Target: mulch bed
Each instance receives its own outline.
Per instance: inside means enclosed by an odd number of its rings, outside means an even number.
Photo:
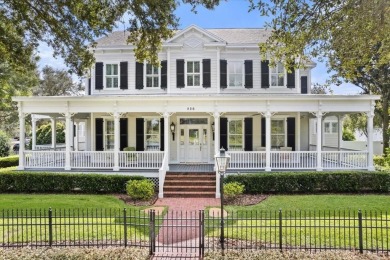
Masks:
[[[128,195],[124,194],[117,194],[113,195],[115,196],[119,199],[125,202],[125,204],[135,206],[150,206],[154,204],[157,200],[158,199],[158,195],[157,193],[149,200],[135,200],[129,197]]]
[[[243,194],[244,195],[240,195],[234,198],[228,199],[224,199],[224,202],[228,205],[241,206],[254,205],[259,203],[268,198],[268,195],[258,194],[255,195]]]

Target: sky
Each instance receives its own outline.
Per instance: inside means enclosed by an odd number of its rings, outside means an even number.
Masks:
[[[208,10],[202,7],[197,7],[196,9],[197,13],[191,12],[191,6],[187,4],[182,4],[176,9],[175,13],[180,19],[179,24],[180,24],[179,28],[182,29],[194,24],[203,28],[265,28],[266,22],[270,21],[270,17],[262,17],[259,12],[255,10],[248,13],[249,8],[249,4],[247,0],[229,0],[226,2],[222,1],[214,10]],[[43,44],[38,49],[41,59],[39,63],[40,68],[49,65],[58,68],[66,68],[62,59],[58,58],[56,59],[52,57],[52,50],[47,45]],[[315,60],[313,61],[317,63],[317,65],[312,71],[312,83],[324,83],[330,76],[327,72],[326,64]],[[343,84],[340,86],[331,86],[335,94],[356,94],[360,92],[359,88],[351,84]],[[122,25],[118,30],[122,29]]]

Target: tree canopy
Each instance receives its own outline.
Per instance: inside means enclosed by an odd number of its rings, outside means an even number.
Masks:
[[[115,27],[115,23],[122,21],[124,16],[129,17],[129,27],[125,29],[131,32],[128,41],[136,46],[135,53],[138,60],[147,60],[156,65],[158,61],[158,55],[162,41],[171,37],[178,24],[178,19],[173,12],[179,3],[175,0],[118,0],[114,1],[92,0],[55,1],[50,0],[3,0],[0,7],[0,63],[6,62],[12,67],[21,69],[34,66],[34,62],[30,58],[41,41],[53,48],[55,56],[61,56],[64,60],[70,71],[81,76],[93,61],[93,55],[88,48],[95,46],[97,39],[112,31]],[[200,5],[210,8],[219,3],[219,0],[181,0],[185,3],[190,3],[193,7]]]

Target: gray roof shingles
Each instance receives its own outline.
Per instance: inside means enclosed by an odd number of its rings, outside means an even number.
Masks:
[[[205,30],[223,40],[228,44],[257,44],[266,41],[271,34],[271,30],[261,29],[205,29]],[[115,31],[105,37],[101,38],[102,39],[97,40],[98,46],[110,46],[127,45],[126,40],[129,34],[128,32],[120,31]]]

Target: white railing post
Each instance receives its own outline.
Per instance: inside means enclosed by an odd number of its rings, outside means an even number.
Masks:
[[[18,170],[24,170],[25,166],[25,115],[22,111],[22,105],[23,104],[19,103],[19,146],[19,163]]]
[[[369,171],[374,171],[375,169],[373,162],[373,124],[374,112],[373,107],[370,112],[367,113],[367,129],[368,133],[367,140],[368,158],[368,163],[367,167]]]
[[[271,171],[271,114],[268,110],[265,115],[266,119],[266,125],[265,123],[266,129],[266,164],[265,171]]]
[[[73,128],[72,125],[71,115],[68,111],[65,115],[66,122],[65,123],[65,144],[66,148],[65,153],[65,170],[71,170],[71,147],[72,129]]]
[[[118,112],[114,112],[114,131],[115,135],[114,140],[114,164],[113,171],[119,171],[119,159],[120,141],[120,116]]]
[[[317,120],[317,158],[317,171],[321,171],[323,170],[322,165],[322,117],[323,113],[320,111],[319,110],[316,114]]]

